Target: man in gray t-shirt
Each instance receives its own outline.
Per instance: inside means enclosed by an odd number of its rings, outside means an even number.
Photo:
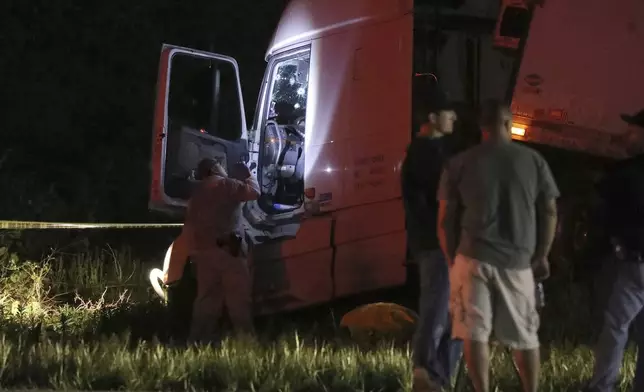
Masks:
[[[498,340],[515,351],[525,391],[537,391],[539,370],[539,342],[537,333],[539,325],[535,294],[535,279],[545,279],[549,273],[548,255],[554,236],[556,224],[556,201],[559,191],[546,161],[534,149],[511,142],[512,113],[505,105],[494,103],[486,107],[482,124],[487,134],[483,143],[454,157],[447,165],[441,178],[437,198],[439,202],[438,237],[450,264],[451,310],[453,321],[453,337],[464,341],[468,369],[477,392],[488,391],[488,339],[493,330]]]

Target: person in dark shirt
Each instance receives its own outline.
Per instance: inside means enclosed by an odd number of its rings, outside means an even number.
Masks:
[[[632,391],[644,391],[644,109],[634,116],[623,115],[622,119],[629,124],[627,139],[631,157],[616,164],[598,185],[598,191],[603,203],[603,214],[606,233],[614,250],[611,256],[612,267],[616,269],[616,278],[604,312],[603,325],[594,350],[595,362],[593,375],[586,389],[587,392],[613,391],[619,374],[630,325],[634,324],[638,351],[638,355]]]
[[[436,235],[437,204],[435,196],[443,164],[448,155],[444,136],[452,133],[456,116],[444,93],[438,89],[433,91],[428,103],[429,109],[428,121],[422,125],[408,147],[401,174],[402,192],[406,214],[408,245],[414,262],[418,263],[420,286],[419,313],[420,319],[414,342],[414,391],[437,391],[448,384],[461,352],[461,344],[451,340],[451,328],[448,315],[449,297],[449,275],[446,261],[440,249]]]

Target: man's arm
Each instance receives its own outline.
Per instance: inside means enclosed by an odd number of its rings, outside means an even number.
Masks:
[[[239,201],[240,202],[250,201],[253,200],[257,200],[261,194],[259,185],[256,179],[252,175],[242,181],[237,179],[227,178],[226,183],[230,197]]]
[[[437,234],[440,246],[449,264],[452,264],[455,257],[457,246],[457,235],[458,203],[452,200],[440,200],[439,205],[437,225]]]
[[[225,182],[229,197],[240,202],[255,200],[257,200],[261,194],[261,190],[257,181],[252,175],[250,170],[243,162],[238,162],[233,165],[231,175],[227,177]]]
[[[449,265],[452,265],[455,257],[458,244],[458,212],[459,202],[458,187],[454,180],[452,165],[446,165],[440,178],[439,187],[437,194],[437,199],[439,202],[439,206],[437,224],[437,234],[440,246],[447,260]]]
[[[537,216],[537,243],[534,255],[534,259],[546,259],[550,251],[556,234],[557,218],[557,207],[556,200],[554,197],[543,194],[538,198],[536,206]]]
[[[547,259],[549,253],[555,237],[557,222],[557,207],[556,200],[560,194],[559,190],[547,162],[540,155],[537,162],[538,174],[538,194],[536,202],[537,220],[537,243],[533,257],[535,261],[539,262]]]

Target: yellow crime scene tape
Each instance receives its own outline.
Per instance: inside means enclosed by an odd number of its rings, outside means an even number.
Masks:
[[[94,229],[123,229],[146,228],[163,228],[182,227],[183,223],[81,223],[59,222],[16,221],[0,220],[0,230],[33,229],[77,229],[81,230]]]

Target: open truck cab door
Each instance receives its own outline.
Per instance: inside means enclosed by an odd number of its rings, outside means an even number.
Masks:
[[[239,161],[248,162],[249,158],[246,140],[245,117],[240,88],[237,62],[233,59],[225,56],[163,44],[159,67],[153,134],[152,165],[152,178],[149,205],[149,209],[164,212],[181,212],[187,205],[192,189],[196,183],[195,169],[202,158],[213,158],[227,168]]]
[[[264,87],[273,99],[265,105],[262,101],[259,106],[269,119],[257,125],[262,127],[259,132],[247,132],[237,61],[227,56],[164,44],[161,51],[153,132],[152,175],[149,204],[151,210],[182,216],[195,184],[195,171],[200,160],[210,158],[217,160],[229,171],[235,163],[244,162],[258,178],[263,193],[258,201],[246,203],[243,214],[248,239],[255,243],[270,239],[295,235],[299,227],[298,216],[303,212],[304,184],[304,123],[306,108],[308,73],[308,57],[304,54],[293,54],[274,70],[273,85]]]

